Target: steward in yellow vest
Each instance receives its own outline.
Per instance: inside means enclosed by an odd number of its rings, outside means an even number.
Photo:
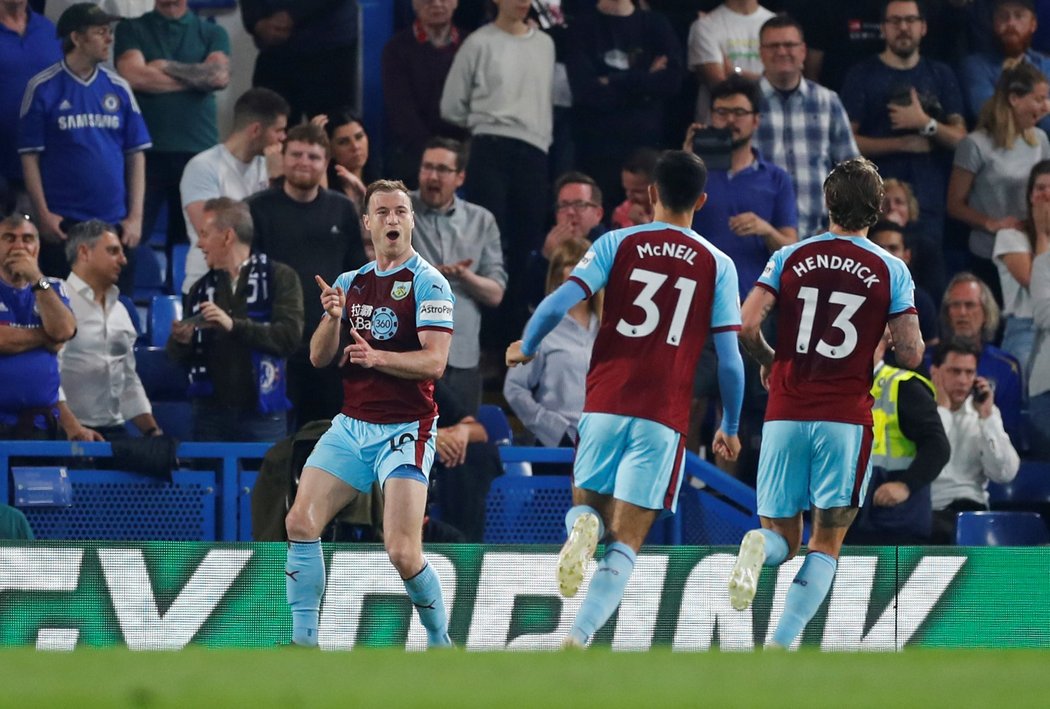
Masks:
[[[887,545],[928,543],[931,530],[932,511],[929,485],[949,460],[951,450],[937,411],[934,387],[928,379],[915,372],[886,365],[880,361],[876,367],[871,393],[874,399],[873,418],[872,476],[863,505],[845,541],[852,544]]]

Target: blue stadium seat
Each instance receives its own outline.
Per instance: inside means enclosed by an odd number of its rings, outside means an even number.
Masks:
[[[181,296],[173,295],[154,296],[150,303],[149,318],[149,342],[152,347],[164,347],[170,334],[173,323],[182,319],[183,309]]]
[[[489,442],[499,445],[511,445],[513,438],[511,428],[506,415],[500,406],[491,404],[482,404],[479,408],[477,419],[483,426],[488,434]]]
[[[957,517],[956,544],[962,546],[1032,546],[1050,543],[1050,534],[1041,516],[1033,512],[1023,512],[978,511],[959,513]]]
[[[181,243],[176,245],[172,248],[171,263],[171,270],[172,274],[171,287],[171,292],[178,296],[182,291],[182,285],[185,278],[186,264],[186,258],[189,251],[189,243]]]
[[[170,359],[163,347],[135,347],[136,369],[148,397],[152,401],[185,401],[187,397],[188,377],[186,370]]]
[[[572,504],[571,482],[567,476],[549,476],[533,477],[504,475],[493,481],[486,499],[486,515],[483,541],[487,544],[561,544],[565,538],[564,515]]]
[[[152,403],[153,414],[158,424],[165,434],[172,436],[181,441],[192,441],[192,411],[191,404],[187,401],[157,401]]]
[[[1014,481],[1004,484],[988,483],[989,500],[993,503],[1005,502],[1012,503],[1050,503],[1050,462],[1023,460]]]
[[[134,275],[134,285],[136,289],[165,289],[167,274],[167,258],[165,252],[146,245],[135,250]]]

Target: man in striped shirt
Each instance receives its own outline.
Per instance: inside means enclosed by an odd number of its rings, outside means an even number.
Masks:
[[[806,50],[801,26],[789,16],[778,15],[765,22],[760,31],[760,53],[764,69],[760,83],[761,95],[759,110],[761,119],[753,141],[764,158],[786,170],[791,177],[798,201],[798,233],[800,240],[821,233],[827,229],[827,211],[824,204],[823,181],[832,168],[840,162],[860,155],[852,133],[848,116],[836,93],[803,77],[802,73]]]

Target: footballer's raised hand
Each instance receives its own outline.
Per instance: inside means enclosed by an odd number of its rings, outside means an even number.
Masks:
[[[315,275],[315,281],[321,289],[320,300],[323,310],[331,317],[338,321],[342,316],[345,305],[345,294],[340,286],[330,287],[320,275]]]

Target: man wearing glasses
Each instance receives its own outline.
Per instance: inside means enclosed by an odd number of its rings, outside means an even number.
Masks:
[[[27,85],[21,108],[18,145],[27,189],[46,244],[41,260],[44,272],[61,277],[70,272],[61,243],[66,240],[66,230],[77,223],[95,219],[117,226],[125,249],[135,248],[141,238],[144,186],[144,150],[151,146],[150,136],[128,84],[106,64],[113,39],[110,24],[118,19],[90,3],[71,5],[58,20],[57,33],[62,40],[64,59],[34,76]]]
[[[732,259],[737,269],[740,299],[744,300],[764,269],[771,253],[798,240],[795,194],[789,175],[780,167],[764,159],[751,144],[761,121],[757,111],[760,93],[756,82],[734,75],[712,88],[711,127],[731,131],[730,169],[709,169],[706,189],[707,199],[704,207],[693,215],[693,229]],[[745,362],[745,397],[740,419],[742,447],[736,475],[753,480],[757,469],[758,446],[754,443],[760,438],[767,395],[759,378],[759,368],[752,362]],[[713,344],[708,343],[699,361],[693,394],[694,404],[688,444],[699,443],[699,425],[706,411],[708,400],[717,395],[717,363]],[[684,150],[693,151],[693,136],[702,126],[694,124],[688,129]]]
[[[551,255],[562,244],[574,238],[585,238],[593,242],[605,232],[603,201],[603,193],[594,179],[584,173],[572,171],[562,174],[555,183],[555,223],[545,237],[542,248],[529,254],[522,286],[525,304],[530,314],[544,297],[547,272]]]
[[[418,177],[419,189],[411,193],[415,220],[413,243],[417,252],[447,278],[455,295],[454,318],[457,325],[452,337],[447,365],[442,379],[470,415],[476,415],[481,402],[480,347],[481,307],[496,308],[502,302],[507,281],[498,226],[492,213],[485,208],[457,197],[455,193],[465,180],[466,152],[461,142],[448,138],[433,138],[425,145]]]
[[[860,152],[876,163],[883,179],[896,178],[913,186],[921,208],[920,223],[923,232],[934,239],[939,250],[944,224],[947,182],[951,153],[966,134],[961,93],[953,72],[947,65],[921,56],[920,44],[927,31],[923,6],[913,0],[891,0],[884,8],[882,22],[885,47],[881,53],[858,64],[849,71],[841,93]]]
[[[761,94],[759,105],[760,122],[753,142],[764,158],[785,169],[791,177],[798,200],[798,230],[801,238],[823,233],[828,225],[823,193],[823,179],[838,162],[860,156],[846,112],[836,93],[803,77],[803,66],[808,54],[801,25],[788,15],[778,15],[764,23],[759,34],[763,73],[759,83]]]

